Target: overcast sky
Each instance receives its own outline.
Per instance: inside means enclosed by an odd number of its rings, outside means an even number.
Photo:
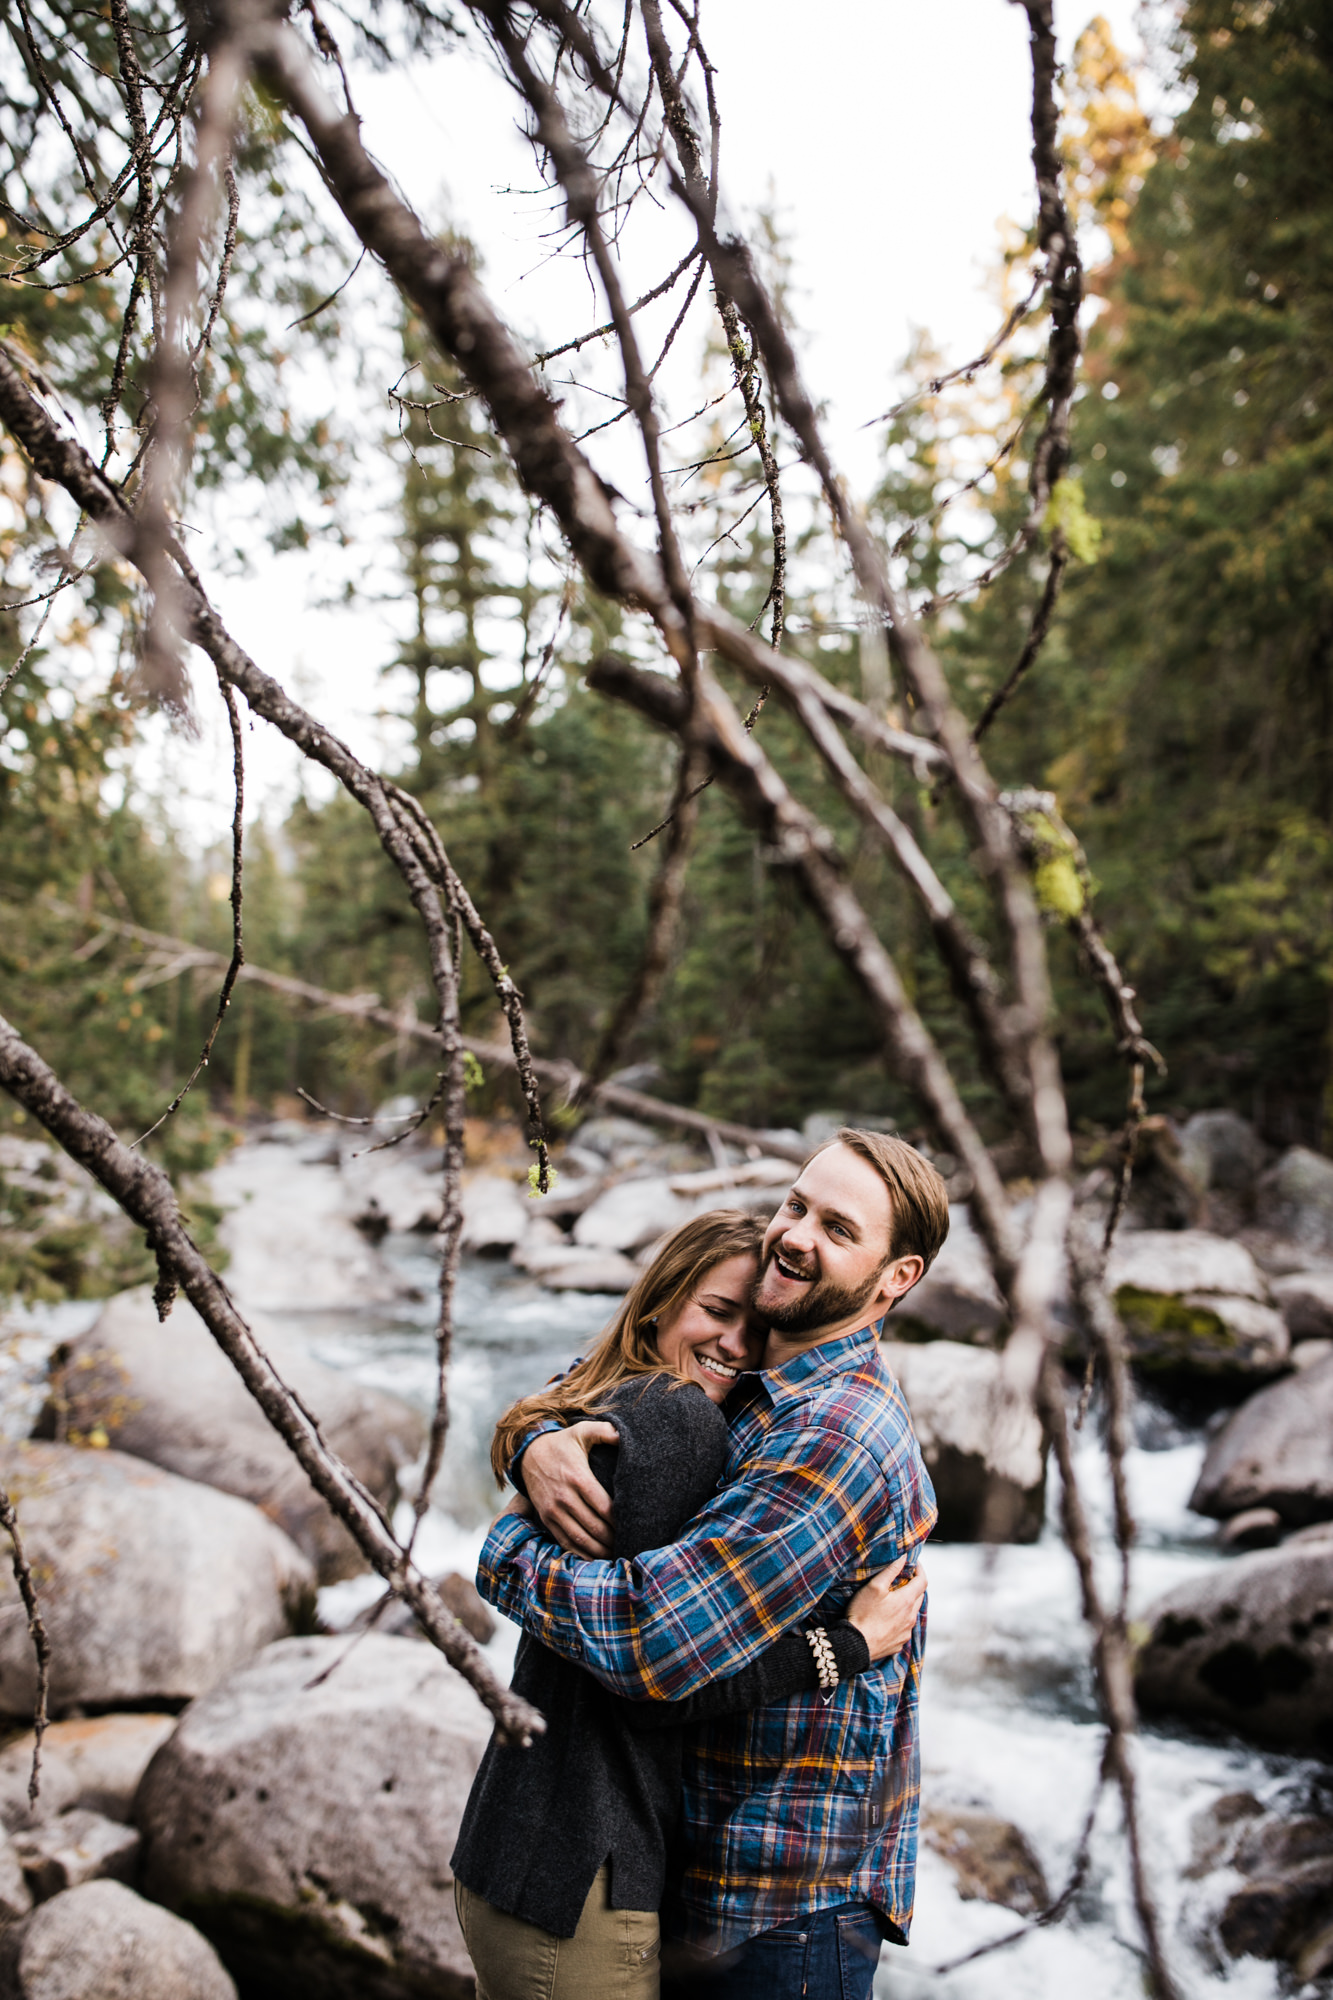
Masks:
[[[1034,212],[1028,119],[1031,87],[1025,14],[1009,0],[825,0],[814,39],[804,0],[704,0],[703,35],[715,66],[723,123],[722,178],[734,215],[744,223],[762,205],[776,211],[794,264],[794,302],[810,387],[826,401],[834,455],[860,493],[876,475],[876,433],[862,427],[887,404],[914,327],[927,327],[951,363],[967,359],[995,328],[996,306],[986,289],[1004,217],[1026,225]],[[602,318],[578,264],[550,261],[541,235],[551,224],[550,204],[536,196],[532,155],[516,128],[514,95],[476,56],[464,51],[410,73],[353,78],[366,143],[419,210],[437,226],[447,219],[479,245],[495,302],[521,331],[548,347]],[[219,606],[240,641],[330,724],[372,757],[392,755],[393,735],[376,717],[386,692],[377,671],[393,650],[401,618],[390,605],[333,611],[316,608],[338,586],[346,559],[319,550],[262,559],[248,578],[213,578]],[[159,739],[144,774],[174,798],[174,814],[198,841],[225,833],[229,750],[200,676],[201,735],[197,743]],[[272,816],[297,785],[296,761],[262,724],[250,738],[250,798]],[[1101,8],[1056,0],[1062,56],[1097,10],[1129,53],[1140,49],[1134,0],[1114,0]],[[627,282],[658,277],[671,222],[647,217]],[[382,278],[367,261],[355,280],[367,309]]]

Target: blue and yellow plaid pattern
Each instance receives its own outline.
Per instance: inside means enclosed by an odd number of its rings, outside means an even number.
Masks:
[[[745,1379],[728,1403],[732,1447],[717,1495],[674,1544],[632,1560],[598,1563],[565,1555],[531,1520],[504,1514],[493,1527],[480,1557],[477,1586],[495,1608],[620,1694],[637,1699],[672,1699],[743,1666],[786,1630],[839,1618],[861,1581],[924,1541],[936,1519],[935,1499],[899,1388],[883,1360],[873,1325]],[[896,1940],[906,1943],[912,1908],[919,1809],[918,1703],[925,1630],[924,1606],[909,1648],[825,1697],[812,1693],[701,1725],[686,1736],[684,1805],[686,1861],[673,1927],[708,1950],[723,1951],[799,1914],[864,1899],[882,1911]]]

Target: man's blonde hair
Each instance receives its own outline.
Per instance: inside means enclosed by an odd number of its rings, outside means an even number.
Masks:
[[[897,1257],[919,1254],[928,1270],[949,1234],[949,1211],[947,1191],[942,1176],[916,1149],[894,1136],[844,1126],[833,1141],[848,1148],[870,1163],[890,1190],[892,1226],[886,1263]]]

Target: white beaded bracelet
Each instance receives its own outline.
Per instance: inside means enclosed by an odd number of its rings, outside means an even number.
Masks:
[[[805,1635],[813,1656],[821,1691],[829,1698],[839,1683],[839,1675],[835,1656],[826,1631],[823,1627],[805,1631]]]

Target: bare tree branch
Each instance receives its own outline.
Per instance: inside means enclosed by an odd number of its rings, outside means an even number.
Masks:
[[[269,1421],[298,1460],[311,1483],[349,1531],[369,1562],[411,1609],[428,1637],[472,1686],[493,1715],[502,1741],[525,1742],[543,1729],[542,1719],[521,1698],[499,1685],[475,1643],[445,1608],[434,1588],[398,1544],[377,1502],[325,1443],[315,1420],[280,1377],[183,1225],[171,1185],[162,1170],[121,1143],[106,1122],[80,1105],[6,1019],[0,1016],[0,1086],[7,1090],[145,1231],[164,1278],[184,1291]]]
[[[721,781],[777,858],[793,870],[831,942],[870,1004],[890,1062],[928,1111],[937,1128],[973,1180],[978,1224],[991,1250],[1002,1285],[1012,1285],[1019,1254],[1006,1197],[997,1172],[928,1030],[908,1001],[897,968],[847,884],[842,863],[829,833],[792,795],[716,681],[704,670],[700,678],[706,721],[702,744]],[[684,692],[663,676],[646,673],[611,655],[602,655],[588,672],[589,685],[633,706],[659,726],[677,733],[684,723]]]

